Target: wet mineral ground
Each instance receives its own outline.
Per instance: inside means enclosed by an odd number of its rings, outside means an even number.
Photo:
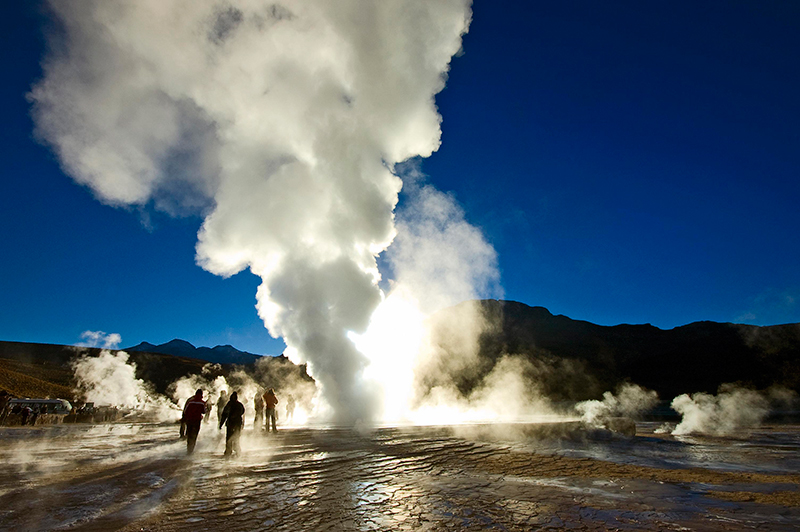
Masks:
[[[328,428],[286,428],[272,435],[247,428],[242,441],[243,455],[228,461],[223,458],[224,438],[215,426],[203,425],[194,455],[187,457],[176,425],[138,424],[77,425],[0,429],[0,530],[240,531],[265,530],[781,530],[800,530],[800,425],[769,426],[731,437],[676,437],[658,433],[658,424],[637,424],[637,436],[628,438],[563,423],[542,424],[486,425],[451,428],[381,428],[368,431]]]

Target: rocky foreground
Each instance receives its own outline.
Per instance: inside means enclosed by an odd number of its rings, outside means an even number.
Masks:
[[[386,428],[365,432],[325,428],[286,428],[274,436],[247,428],[242,443],[244,456],[228,461],[222,459],[223,434],[210,425],[202,427],[196,453],[189,459],[173,425],[113,425],[4,429],[1,433],[0,461],[9,465],[0,471],[0,530],[121,530],[125,531],[270,530],[562,530],[749,530],[761,527],[774,531],[800,529],[800,426],[768,427],[739,438],[676,438],[655,434],[656,424],[644,424],[634,438],[584,439],[574,431],[510,430],[506,427],[418,428]]]

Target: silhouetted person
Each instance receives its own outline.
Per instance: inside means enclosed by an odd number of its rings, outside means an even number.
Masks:
[[[201,423],[206,411],[206,403],[202,398],[203,393],[201,389],[198,389],[193,397],[187,400],[183,412],[183,422],[185,423],[187,443],[187,454],[192,454],[194,450]]]
[[[32,409],[28,406],[27,405],[23,407],[22,407],[20,412],[21,416],[21,425],[24,426],[27,424],[29,416],[33,413]]]
[[[276,409],[278,402],[274,389],[270,388],[264,393],[263,398],[264,404],[266,411],[266,429],[268,433],[270,430],[270,424],[271,422],[273,432],[277,432],[276,421],[277,420]]]
[[[257,392],[254,398],[255,419],[253,424],[254,428],[259,428],[263,422],[263,418],[264,404],[263,398],[261,394]]]
[[[216,404],[217,410],[218,423],[221,429],[222,423],[222,412],[228,401],[227,392],[225,389],[220,392],[220,396]]]
[[[245,409],[243,404],[238,401],[238,392],[232,392],[230,399],[223,409],[219,426],[220,430],[224,422],[227,428],[226,437],[226,446],[224,454],[228,458],[234,451],[238,457],[241,453],[239,441],[244,422],[244,415]]]
[[[287,399],[286,410],[286,418],[287,422],[293,418],[293,414],[295,407],[295,400],[292,394],[289,394]]]
[[[209,420],[212,408],[212,405],[209,399],[206,404],[206,410],[204,418],[204,422],[208,422]]]
[[[8,408],[11,396],[7,391],[3,390],[4,391],[0,391],[0,426],[4,423],[8,412]]]

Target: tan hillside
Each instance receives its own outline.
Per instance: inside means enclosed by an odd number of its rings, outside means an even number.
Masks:
[[[29,364],[7,359],[0,359],[0,388],[5,390],[18,397],[43,397],[60,398],[72,400],[74,394],[73,389],[69,384],[70,372],[61,368],[44,366],[37,364]]]

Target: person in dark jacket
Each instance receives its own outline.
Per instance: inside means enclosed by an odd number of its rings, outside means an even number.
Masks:
[[[182,423],[185,424],[187,443],[187,454],[192,454],[194,450],[201,423],[206,412],[206,402],[202,399],[203,394],[202,390],[198,389],[195,395],[186,401],[183,412]]]
[[[23,426],[27,425],[29,417],[33,414],[33,410],[28,406],[26,405],[24,406],[23,406],[20,413],[21,413],[21,425]]]
[[[230,395],[230,399],[224,408],[222,412],[219,428],[221,429],[224,422],[227,428],[226,437],[226,446],[224,455],[229,458],[234,451],[238,457],[241,453],[239,441],[244,423],[244,417],[245,409],[243,404],[238,401],[238,393],[234,392]]]

